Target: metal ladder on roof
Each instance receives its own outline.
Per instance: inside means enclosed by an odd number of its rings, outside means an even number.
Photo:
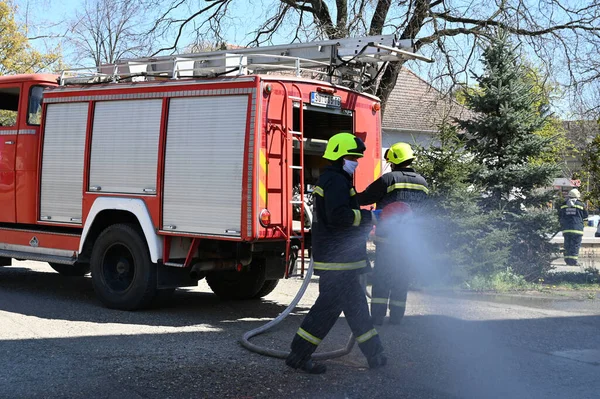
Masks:
[[[273,71],[294,71],[298,77],[304,71],[324,75],[331,80],[335,74],[354,77],[359,88],[363,80],[374,78],[377,70],[377,65],[383,62],[416,59],[432,62],[432,60],[414,52],[412,40],[398,40],[395,35],[379,35],[302,43],[185,54],[119,60],[113,64],[108,64],[97,67],[70,69],[61,72],[60,85],[106,83],[124,81],[135,81],[228,76],[262,73]]]

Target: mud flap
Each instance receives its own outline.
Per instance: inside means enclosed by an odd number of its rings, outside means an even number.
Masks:
[[[283,278],[285,275],[285,270],[286,266],[284,256],[269,256],[265,258],[266,262],[266,273],[265,280],[274,280]]]
[[[181,268],[162,265],[163,264],[157,264],[157,288],[160,289],[174,288],[192,286],[198,286],[198,280],[192,279],[190,276],[190,268]]]

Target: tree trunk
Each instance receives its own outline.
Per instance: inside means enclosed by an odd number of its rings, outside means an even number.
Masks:
[[[381,109],[382,121],[386,109],[387,101],[390,95],[396,84],[397,79],[404,62],[394,62],[388,64],[385,68],[380,83],[377,88],[376,95],[380,98],[381,102]]]

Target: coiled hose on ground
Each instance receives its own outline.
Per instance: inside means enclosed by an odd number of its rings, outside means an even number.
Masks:
[[[250,342],[250,339],[267,331],[277,325],[287,317],[295,308],[307,289],[311,279],[313,271],[313,260],[311,258],[305,278],[301,287],[296,295],[288,307],[274,319],[264,325],[245,333],[240,340],[241,345],[247,349],[253,352],[268,356],[284,359],[289,355],[289,351],[283,351],[259,346]],[[355,341],[354,335],[351,334],[344,348],[328,352],[321,352],[313,354],[312,358],[316,360],[322,360],[340,357],[350,353],[354,345]]]

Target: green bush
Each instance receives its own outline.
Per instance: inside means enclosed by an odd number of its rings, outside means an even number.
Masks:
[[[507,268],[506,270],[497,272],[489,276],[476,275],[469,280],[465,282],[465,288],[476,291],[488,291],[503,292],[530,289],[534,286],[525,280],[522,276],[515,273],[511,268]]]

